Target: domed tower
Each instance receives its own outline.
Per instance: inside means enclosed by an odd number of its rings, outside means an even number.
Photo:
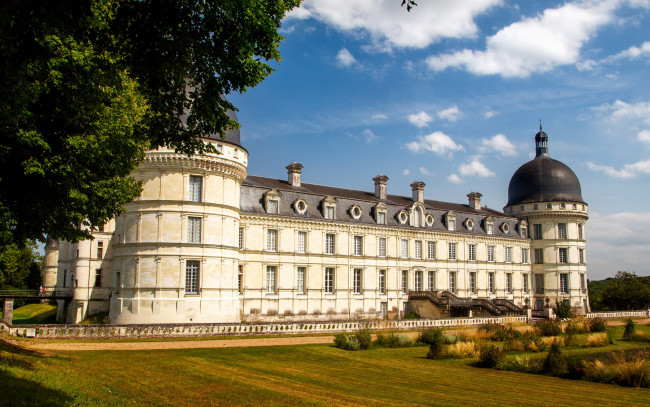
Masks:
[[[508,190],[508,202],[503,212],[527,221],[531,243],[534,277],[533,281],[534,295],[532,303],[535,309],[540,310],[548,306],[553,307],[564,301],[569,301],[575,313],[582,314],[589,311],[587,285],[586,246],[584,225],[588,218],[587,204],[582,200],[580,183],[574,172],[562,162],[549,158],[548,135],[543,131],[540,123],[540,131],[535,135],[536,157],[519,168],[511,178]]]
[[[113,240],[112,293],[110,302],[109,323],[163,323],[231,322],[240,321],[240,304],[237,274],[239,263],[238,235],[240,215],[240,187],[247,174],[248,152],[241,146],[239,130],[227,131],[225,140],[217,135],[210,135],[203,140],[213,145],[218,153],[189,156],[164,147],[148,153],[132,176],[142,182],[143,190],[140,197],[125,206],[126,211],[117,218]],[[231,118],[236,120],[235,112],[228,112]]]

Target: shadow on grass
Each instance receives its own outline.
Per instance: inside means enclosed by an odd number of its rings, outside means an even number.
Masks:
[[[38,405],[49,406],[64,406],[72,404],[73,398],[68,395],[56,390],[45,387],[39,383],[26,379],[16,377],[9,371],[0,367],[0,382],[3,388],[2,395],[0,399],[0,405],[13,406],[34,406]]]

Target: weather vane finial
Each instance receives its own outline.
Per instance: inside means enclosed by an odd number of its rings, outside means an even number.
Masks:
[[[539,120],[539,127],[541,133],[542,131],[542,126],[541,117]]]

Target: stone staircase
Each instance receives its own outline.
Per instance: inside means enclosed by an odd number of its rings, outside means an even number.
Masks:
[[[461,310],[482,309],[495,316],[510,315],[522,315],[524,311],[508,299],[469,298],[462,298],[449,291],[409,291],[409,301],[416,300],[428,300],[442,311],[447,312],[454,310]]]

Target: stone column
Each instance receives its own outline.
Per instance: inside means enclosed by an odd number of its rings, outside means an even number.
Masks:
[[[9,324],[13,323],[12,322],[13,316],[13,306],[14,300],[12,299],[4,299],[3,302],[3,308],[2,306],[3,314],[3,320]]]

